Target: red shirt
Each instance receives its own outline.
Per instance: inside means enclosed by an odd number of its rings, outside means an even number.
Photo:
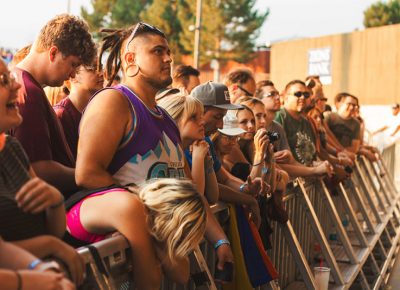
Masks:
[[[76,108],[71,101],[70,98],[66,97],[60,101],[60,102],[53,106],[57,116],[61,123],[64,131],[67,142],[70,148],[75,159],[76,159],[77,155],[77,150],[79,134],[79,125],[82,115]]]
[[[16,67],[13,71],[17,74],[17,78],[21,86],[19,105],[19,111],[23,118],[22,124],[10,133],[17,138],[22,145],[32,163],[39,161],[52,160],[60,163],[68,167],[75,168],[75,160],[66,141],[62,127],[40,84],[36,81],[30,73]]]

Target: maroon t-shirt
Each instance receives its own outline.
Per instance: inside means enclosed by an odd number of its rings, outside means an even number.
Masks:
[[[75,160],[66,141],[62,127],[40,84],[34,79],[30,73],[16,67],[14,71],[17,75],[17,80],[22,86],[19,92],[19,111],[23,118],[23,123],[10,133],[17,138],[22,145],[32,164],[37,161],[52,160],[58,162],[68,167],[75,168]]]
[[[60,102],[53,106],[57,116],[61,123],[64,131],[67,142],[70,148],[75,159],[76,159],[77,155],[77,150],[79,134],[78,135],[79,129],[79,125],[82,115],[76,108],[71,101],[69,97],[66,97],[60,101]]]

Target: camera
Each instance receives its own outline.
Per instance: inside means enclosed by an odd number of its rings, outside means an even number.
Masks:
[[[269,139],[270,143],[272,143],[280,139],[280,136],[278,132],[275,132],[267,131],[267,133],[266,133]]]
[[[349,174],[351,174],[353,171],[353,169],[349,166],[348,165],[344,167],[345,172]]]

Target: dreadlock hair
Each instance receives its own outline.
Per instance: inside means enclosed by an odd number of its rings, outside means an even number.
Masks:
[[[105,52],[109,50],[109,54],[106,61],[104,72],[104,77],[107,81],[107,86],[110,86],[118,74],[122,64],[121,55],[124,53],[123,48],[123,44],[125,40],[129,38],[135,29],[134,39],[135,38],[140,35],[149,34],[155,34],[160,36],[166,38],[165,34],[157,28],[150,25],[139,22],[139,23],[128,28],[124,29],[101,29],[100,32],[108,35],[103,37],[98,58],[98,71],[102,71],[102,58]]]

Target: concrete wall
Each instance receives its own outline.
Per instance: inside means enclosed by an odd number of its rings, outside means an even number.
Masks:
[[[335,94],[341,91],[347,91],[359,97],[362,104],[391,104],[400,101],[400,25],[383,26],[350,33],[276,43],[271,47],[271,79],[276,85],[279,90],[283,89],[286,83],[294,79],[300,79],[304,80],[308,73],[308,50],[313,49],[331,47],[331,69],[332,83],[325,86],[325,92],[331,104]]]

